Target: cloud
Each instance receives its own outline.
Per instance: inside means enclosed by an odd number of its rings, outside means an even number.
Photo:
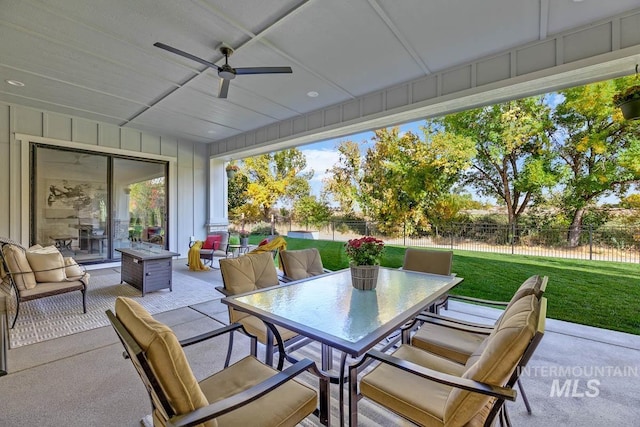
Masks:
[[[305,171],[314,170],[314,176],[310,181],[311,189],[311,193],[317,196],[319,195],[322,185],[322,180],[329,175],[326,171],[339,161],[339,153],[334,149],[301,149],[302,153],[306,156],[307,164]]]

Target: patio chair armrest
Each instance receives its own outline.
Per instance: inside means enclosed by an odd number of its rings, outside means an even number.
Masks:
[[[402,370],[432,381],[449,386],[498,398],[512,401],[516,401],[517,392],[511,388],[501,387],[448,374],[435,370],[424,367],[419,365],[376,350],[370,350],[361,361],[358,365],[369,357]],[[356,365],[350,369],[358,366]]]
[[[417,320],[451,328],[470,332],[489,335],[493,329],[494,325],[483,324],[464,320],[447,317],[431,313],[424,313],[424,312],[417,316]]]
[[[192,337],[184,339],[179,341],[181,346],[185,347],[202,342],[209,339],[217,337],[221,335],[235,331],[235,330],[243,328],[241,324],[237,323],[234,323],[227,326],[211,331]]]
[[[449,294],[449,298],[452,299],[467,302],[494,306],[505,307],[508,305],[508,302],[503,301],[489,300],[484,299],[465,296],[461,295],[457,295]]]
[[[202,408],[197,409],[187,414],[176,416],[169,420],[166,427],[180,427],[195,426],[202,423],[225,414],[254,401],[284,384],[303,372],[310,370],[312,371],[315,366],[314,362],[308,359],[302,359],[302,360],[269,378],[242,392]]]

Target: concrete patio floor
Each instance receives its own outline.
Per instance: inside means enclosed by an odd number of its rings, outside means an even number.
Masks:
[[[141,418],[151,412],[147,395],[130,362],[122,359],[122,347],[110,326],[10,350],[8,355],[9,375],[0,378],[0,426],[84,426],[91,425],[138,426]],[[521,378],[533,410],[531,415],[527,414],[521,398],[507,405],[513,426],[601,426],[605,425],[640,426],[640,336],[631,335],[548,319],[544,338]],[[181,339],[227,323],[227,308],[217,300],[158,314],[157,318],[171,326]],[[198,379],[222,368],[227,339],[217,339],[186,349],[187,356]],[[450,315],[489,322],[500,316],[498,310],[455,302],[450,302]],[[235,360],[248,352],[248,340],[239,338],[234,348]],[[189,273],[216,282],[221,282],[219,270],[203,273]],[[185,270],[183,259],[175,262],[175,269]]]

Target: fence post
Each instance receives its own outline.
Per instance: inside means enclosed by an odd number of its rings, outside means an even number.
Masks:
[[[403,223],[403,246],[407,247],[406,240],[406,219]]]
[[[592,224],[589,224],[589,260],[592,260],[593,250],[592,251],[593,237],[593,233]]]
[[[450,231],[451,238],[450,241],[450,247],[452,251],[454,247],[454,228],[452,227]]]

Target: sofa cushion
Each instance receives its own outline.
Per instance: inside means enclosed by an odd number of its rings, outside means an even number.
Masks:
[[[84,271],[72,257],[64,257],[65,269],[65,274],[67,278],[82,276],[84,273]]]
[[[24,250],[17,246],[8,244],[3,247],[3,255],[7,264],[7,266],[19,291],[23,291],[27,289],[33,289],[36,285],[36,278],[31,267]]]
[[[49,246],[31,251],[27,251],[26,255],[32,270],[34,271],[35,277],[37,282],[60,282],[66,280],[65,267],[65,262],[63,256],[55,246]]]
[[[146,354],[157,378],[171,405],[177,414],[184,414],[208,405],[207,399],[203,393],[189,365],[183,350],[176,336],[170,328],[154,319],[140,304],[130,298],[118,297],[115,304],[116,314],[127,330]],[[214,420],[203,424],[208,427],[218,425]]]
[[[208,249],[219,250],[222,239],[222,236],[220,235],[208,235],[202,246],[202,249]]]

